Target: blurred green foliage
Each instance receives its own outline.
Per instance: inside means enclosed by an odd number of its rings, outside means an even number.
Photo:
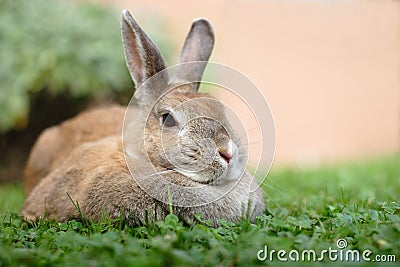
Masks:
[[[66,92],[73,97],[99,96],[113,94],[132,94],[132,85],[124,61],[121,41],[119,12],[108,7],[85,3],[81,4],[56,1],[37,0],[33,1],[13,0],[0,0],[0,108],[0,132],[5,132],[11,129],[22,128],[26,126],[30,109],[30,94],[45,90],[55,95]]]

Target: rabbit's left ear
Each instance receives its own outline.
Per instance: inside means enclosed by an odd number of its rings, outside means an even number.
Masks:
[[[136,98],[143,103],[148,103],[152,101],[157,97],[161,95],[163,88],[161,85],[143,88],[140,88],[143,83],[152,76],[166,68],[166,65],[161,53],[157,47],[140,27],[136,22],[132,16],[127,10],[123,10],[122,15],[121,32],[122,30],[122,38],[126,63],[137,90],[135,93]],[[164,77],[163,82],[165,82],[169,77]],[[166,72],[163,72],[163,76],[166,76]]]
[[[193,21],[192,25],[181,52],[179,63],[186,63],[200,61],[196,64],[187,64],[182,70],[177,73],[177,77],[175,77],[177,80],[186,82],[201,81],[202,76],[208,60],[211,54],[214,44],[214,33],[213,28],[209,22],[205,19],[198,19]],[[192,85],[196,91],[199,87],[199,83],[193,83]]]

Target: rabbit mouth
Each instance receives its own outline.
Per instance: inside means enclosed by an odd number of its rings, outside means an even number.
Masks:
[[[198,183],[207,185],[213,183],[221,177],[216,177],[210,173],[210,174],[205,173],[201,172],[191,172],[184,169],[183,169],[178,168],[174,170],[176,171],[187,177],[193,181]]]
[[[225,158],[217,153],[215,157],[211,163],[207,163],[207,159],[205,162],[200,159],[195,159],[191,156],[189,162],[185,162],[184,166],[174,166],[173,169],[178,172],[187,177],[193,181],[202,184],[211,184],[215,185],[220,184],[226,181],[230,181],[239,179],[243,173],[243,169],[241,166],[237,153],[230,158],[229,161]]]

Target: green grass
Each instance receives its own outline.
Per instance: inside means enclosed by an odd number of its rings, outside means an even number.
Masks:
[[[372,160],[362,163],[345,164],[313,169],[283,169],[274,171],[269,175],[265,188],[268,210],[253,224],[245,222],[236,225],[228,222],[223,222],[223,226],[216,228],[208,227],[207,223],[190,226],[184,226],[173,214],[154,225],[131,228],[118,221],[107,221],[103,223],[83,223],[75,221],[61,224],[44,220],[32,225],[25,224],[15,215],[21,207],[23,200],[21,185],[4,185],[0,187],[0,266],[171,266],[189,266],[202,264],[204,266],[227,266],[278,265],[277,257],[273,262],[257,260],[257,252],[267,244],[269,250],[296,250],[300,252],[307,249],[313,249],[319,252],[330,247],[337,250],[336,239],[343,238],[347,240],[349,249],[363,251],[368,249],[372,251],[371,260],[377,255],[396,255],[397,265],[400,261],[400,154],[388,158]],[[317,264],[344,266],[345,262],[330,262],[327,256],[325,262]],[[375,266],[376,262],[368,263],[351,263],[356,266]],[[381,266],[397,266],[396,263],[382,263]],[[307,261],[294,264],[308,266]]]

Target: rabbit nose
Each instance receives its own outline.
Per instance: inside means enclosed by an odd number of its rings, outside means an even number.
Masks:
[[[219,155],[228,163],[229,163],[232,158],[232,153],[228,147],[219,147],[218,150]]]

